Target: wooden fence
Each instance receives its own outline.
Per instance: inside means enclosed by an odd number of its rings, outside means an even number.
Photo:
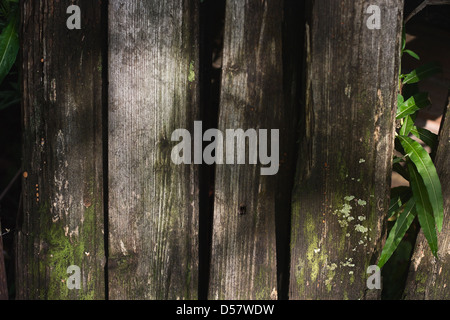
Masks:
[[[23,299],[308,299],[314,298],[359,299],[379,298],[380,291],[366,288],[367,266],[375,264],[386,234],[386,217],[389,195],[403,0],[375,0],[370,3],[381,7],[382,29],[368,29],[367,0],[330,0],[302,1],[255,0],[199,1],[189,0],[149,1],[22,0],[22,67],[24,144],[23,171],[23,214],[19,220],[17,236],[17,297]],[[277,175],[260,175],[261,164],[206,164],[196,158],[189,164],[175,165],[170,156],[176,143],[170,138],[176,129],[188,129],[195,147],[202,149],[207,143],[195,145],[195,121],[203,121],[203,129],[257,129],[279,130],[279,169]],[[343,209],[349,196],[361,200],[352,213],[368,231],[362,234],[353,224],[344,228],[335,212]],[[212,33],[223,16],[221,68],[211,68],[215,37]],[[81,269],[81,288],[69,289],[67,268],[73,264]],[[69,29],[66,24],[72,13],[66,10],[72,4],[80,7],[81,29]]]

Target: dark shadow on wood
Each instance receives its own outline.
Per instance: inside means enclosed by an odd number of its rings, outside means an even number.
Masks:
[[[3,251],[2,231],[1,224],[1,220],[0,223],[0,300],[8,300],[8,291],[7,286],[6,271],[4,258]]]
[[[221,67],[218,67],[221,60],[221,56],[223,41],[223,34],[225,10],[225,0],[216,0],[214,1],[205,1],[201,4],[200,11],[200,101],[201,108],[200,115],[203,124],[203,130],[205,131],[211,128],[217,128],[220,99]],[[208,295],[210,262],[212,237],[212,227],[214,207],[214,197],[215,165],[202,164],[200,169],[199,224],[199,300],[206,300]],[[208,143],[204,143],[204,148]]]
[[[276,107],[284,107],[291,114],[287,119],[292,119],[289,124],[289,130],[279,131],[285,132],[286,136],[280,137],[280,141],[287,141],[286,149],[291,151],[279,156],[285,162],[281,164],[288,166],[288,170],[283,170],[278,174],[285,174],[279,189],[286,194],[281,201],[277,201],[276,206],[276,225],[277,257],[278,300],[287,300],[289,288],[290,256],[291,202],[291,193],[294,186],[295,166],[298,150],[297,142],[300,134],[300,118],[303,108],[302,103],[304,59],[304,43],[305,23],[306,19],[305,14],[305,5],[304,1],[286,0],[284,2],[283,24],[282,28],[283,36],[282,56],[283,62],[283,76],[284,106],[273,106]]]

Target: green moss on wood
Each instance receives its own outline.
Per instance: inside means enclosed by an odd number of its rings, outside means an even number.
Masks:
[[[295,277],[298,290],[298,292],[304,292],[305,288],[306,281],[305,276],[305,261],[300,257],[297,262],[296,266],[295,267]]]
[[[191,82],[195,81],[196,75],[195,77],[195,72],[194,61],[191,61],[189,67],[188,81]]]
[[[51,214],[50,206],[47,201],[43,202],[37,209],[40,219],[40,248],[36,273],[33,277],[36,279],[46,279],[47,287],[39,289],[41,299],[60,300],[72,299],[89,300],[94,299],[98,293],[97,285],[99,280],[97,277],[104,277],[93,270],[87,270],[88,263],[86,259],[96,259],[104,254],[103,249],[101,230],[97,230],[96,223],[96,209],[98,205],[94,196],[93,182],[91,181],[88,188],[88,192],[91,204],[87,207],[83,209],[83,222],[78,224],[78,230],[77,234],[69,234],[68,227],[63,220],[57,220],[56,222],[48,221]],[[69,290],[67,286],[67,280],[70,275],[67,272],[67,268],[72,265],[76,265],[80,267],[81,271],[81,289],[75,289]],[[99,240],[101,244],[93,248],[93,247]],[[95,248],[95,252],[90,251]]]
[[[267,267],[261,266],[259,269],[259,271],[256,276],[255,282],[256,286],[255,298],[258,300],[266,300],[270,299],[271,288],[268,285],[268,280],[270,276],[271,271]]]

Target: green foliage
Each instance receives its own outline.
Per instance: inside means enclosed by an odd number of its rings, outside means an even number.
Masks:
[[[408,162],[408,168],[410,172],[411,180],[410,178],[411,187],[413,191],[413,196],[416,203],[416,209],[418,216],[419,222],[433,254],[437,257],[437,242],[436,225],[435,220],[432,214],[432,208],[429,197],[427,195],[427,189],[425,185],[423,180],[415,167],[411,162]]]
[[[385,244],[385,246],[379,261],[379,266],[383,266],[388,260],[392,255],[397,248],[404,236],[414,220],[414,219],[417,214],[415,207],[415,202],[414,198],[410,198],[405,204],[396,208],[395,212],[400,213],[395,223],[390,232]]]
[[[19,24],[19,19],[18,0],[1,0],[0,5],[0,26],[1,30],[0,37],[0,85],[3,81],[11,71],[11,70],[16,60],[20,45],[18,32]],[[12,90],[9,89],[0,91],[0,110],[4,109],[20,101],[20,94],[17,85],[13,83],[9,83]]]
[[[410,183],[412,184],[420,181],[415,181],[410,173],[416,173],[411,171],[411,169],[417,170],[418,173],[423,181],[427,197],[431,205],[431,210],[435,217],[438,230],[441,231],[443,222],[443,202],[441,186],[438,175],[432,160],[427,151],[417,142],[406,136],[398,136],[404,149],[407,153],[409,159],[408,164],[408,171],[410,174]],[[410,168],[411,163],[415,165]],[[413,195],[414,193],[414,187],[413,189]]]
[[[398,247],[410,227],[416,216],[433,254],[437,256],[438,247],[437,232],[441,232],[443,224],[443,199],[441,185],[432,157],[420,143],[409,137],[412,135],[418,138],[431,149],[431,155],[435,153],[437,145],[437,136],[426,129],[416,127],[414,123],[418,112],[430,104],[428,93],[418,92],[418,86],[414,84],[441,71],[441,65],[433,62],[424,65],[407,74],[399,74],[399,83],[398,110],[395,118],[400,122],[400,127],[396,133],[395,148],[402,156],[394,157],[393,170],[397,172],[410,183],[409,187],[392,188],[391,193],[391,201],[388,215],[390,220],[396,222],[391,229],[379,259],[378,266],[383,267]],[[406,49],[406,35],[403,27],[402,48],[402,57],[405,53],[419,60],[421,59],[416,53]],[[406,85],[407,90],[403,90]]]
[[[410,131],[415,136],[421,140],[433,150],[436,150],[438,141],[438,136],[435,134],[426,129],[413,126]]]
[[[429,105],[430,103],[428,96],[428,93],[418,93],[402,103],[398,105],[398,109],[396,117],[396,119],[402,119],[409,115],[413,114],[417,111]]]
[[[441,72],[441,68],[440,64],[435,62],[431,62],[424,65],[414,70],[410,73],[406,75],[404,75],[403,84],[411,84],[419,82],[419,81],[424,79],[437,73]]]
[[[418,60],[420,60],[420,58],[417,54],[410,50],[404,50],[403,52],[408,54],[414,58]]]

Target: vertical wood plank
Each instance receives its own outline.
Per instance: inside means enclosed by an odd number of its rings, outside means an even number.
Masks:
[[[67,9],[74,2],[68,0],[21,1],[22,23],[21,37],[22,41],[21,59],[22,63],[23,117],[23,214],[18,221],[16,277],[17,299],[101,299],[105,297],[104,280],[104,264],[102,159],[102,1],[75,1],[81,10],[82,30],[70,30],[66,27]],[[77,265],[81,271],[81,288],[70,290],[67,285],[67,268],[71,265]]]
[[[450,95],[449,97],[447,103],[446,113],[441,125],[439,137],[439,143],[435,159],[435,164],[441,182],[444,202],[444,222],[442,230],[438,235],[438,252],[439,260],[435,258],[431,252],[427,241],[422,231],[419,234],[416,243],[414,253],[412,258],[404,295],[404,299],[421,300],[444,300],[450,298],[450,196]]]
[[[191,0],[149,1],[110,0],[109,5],[109,217],[109,298],[114,299],[197,299],[198,277],[198,167],[193,165],[174,165],[171,160],[171,151],[175,144],[170,141],[173,131],[180,128],[187,129],[193,134],[194,121],[199,120],[198,93],[198,1]]]
[[[275,226],[276,205],[279,200],[280,175],[261,175],[261,165],[249,165],[249,150],[247,146],[245,165],[231,164],[217,164],[216,169],[215,196],[209,299],[277,299],[276,243]],[[256,129],[268,129],[269,141],[271,129],[280,129],[280,136],[285,135],[289,121],[283,124],[288,114],[284,108],[283,102],[281,46],[282,14],[282,1],[252,1],[230,0],[226,2],[226,10],[221,98],[218,127],[225,136],[226,129]],[[282,146],[280,153],[286,148]]]
[[[385,234],[385,216],[388,206],[394,130],[393,125],[397,94],[399,55],[403,0],[349,1],[317,0],[307,1],[306,50],[306,94],[298,161],[292,204],[290,299],[366,299],[379,297],[380,290],[369,291],[366,286],[367,266],[376,264]],[[367,12],[369,4],[380,6],[381,29],[371,30],[365,25],[370,16]]]

